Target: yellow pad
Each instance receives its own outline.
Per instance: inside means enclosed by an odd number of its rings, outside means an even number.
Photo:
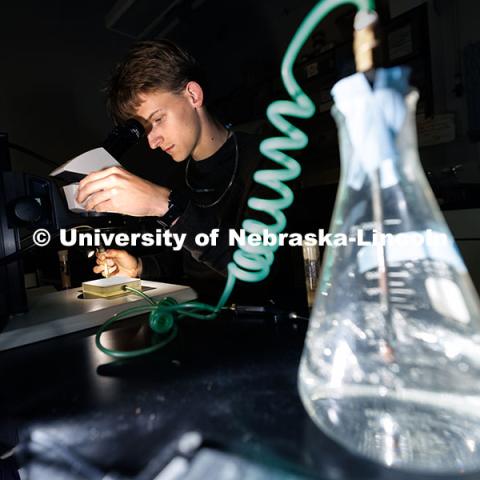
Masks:
[[[114,277],[104,278],[96,280],[84,282],[82,284],[83,293],[86,297],[92,295],[99,297],[110,297],[120,295],[127,293],[123,287],[127,286],[141,290],[141,280],[137,278],[132,278],[124,276],[116,276]]]

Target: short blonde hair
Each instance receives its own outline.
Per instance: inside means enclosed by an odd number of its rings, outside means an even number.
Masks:
[[[115,123],[120,123],[132,117],[140,104],[139,95],[157,90],[163,90],[177,93],[181,92],[189,81],[195,81],[204,85],[203,75],[198,63],[189,53],[170,41],[166,40],[146,41],[138,43],[132,47],[122,62],[117,65],[110,79],[107,89],[107,108]]]

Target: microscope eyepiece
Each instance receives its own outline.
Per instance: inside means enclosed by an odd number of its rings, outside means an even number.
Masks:
[[[115,127],[105,140],[102,146],[109,153],[117,160],[129,149],[136,143],[138,142],[145,132],[143,125],[138,121],[132,118],[124,123]]]

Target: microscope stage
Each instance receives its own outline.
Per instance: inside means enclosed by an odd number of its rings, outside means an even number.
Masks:
[[[143,304],[145,300],[134,294],[129,294],[107,298],[84,298],[80,287],[71,289],[43,294],[29,299],[29,312],[10,318],[5,328],[0,334],[0,351],[6,350],[16,347],[87,329],[101,325],[114,314],[132,306]],[[155,299],[160,299],[166,296],[172,297],[179,302],[191,301],[197,297],[194,290],[186,286],[141,280],[141,287],[146,294]]]

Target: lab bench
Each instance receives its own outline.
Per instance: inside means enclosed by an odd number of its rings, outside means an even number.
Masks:
[[[183,324],[175,341],[156,354],[139,359],[115,361],[96,349],[94,330],[77,333],[0,353],[0,402],[2,417],[17,429],[21,440],[47,438],[103,471],[122,478],[191,479],[314,479],[336,480],[349,479],[386,479],[397,480],[413,478],[411,474],[388,469],[351,454],[321,433],[306,414],[297,392],[297,370],[302,350],[306,325],[274,324],[251,318],[247,322],[234,320],[225,313],[216,321],[189,321]],[[211,474],[190,474],[183,476],[162,476],[158,472],[174,458],[179,458],[178,444],[191,438],[201,439],[201,445],[191,459],[191,465],[200,455],[215,452],[216,467],[209,466]],[[40,455],[23,455],[23,476],[37,480],[61,478],[67,480],[86,478],[62,464]],[[138,347],[147,335],[137,319],[131,319],[106,335],[105,343],[120,349]],[[229,476],[219,476],[221,472],[230,472]],[[461,478],[480,478],[480,474]]]

